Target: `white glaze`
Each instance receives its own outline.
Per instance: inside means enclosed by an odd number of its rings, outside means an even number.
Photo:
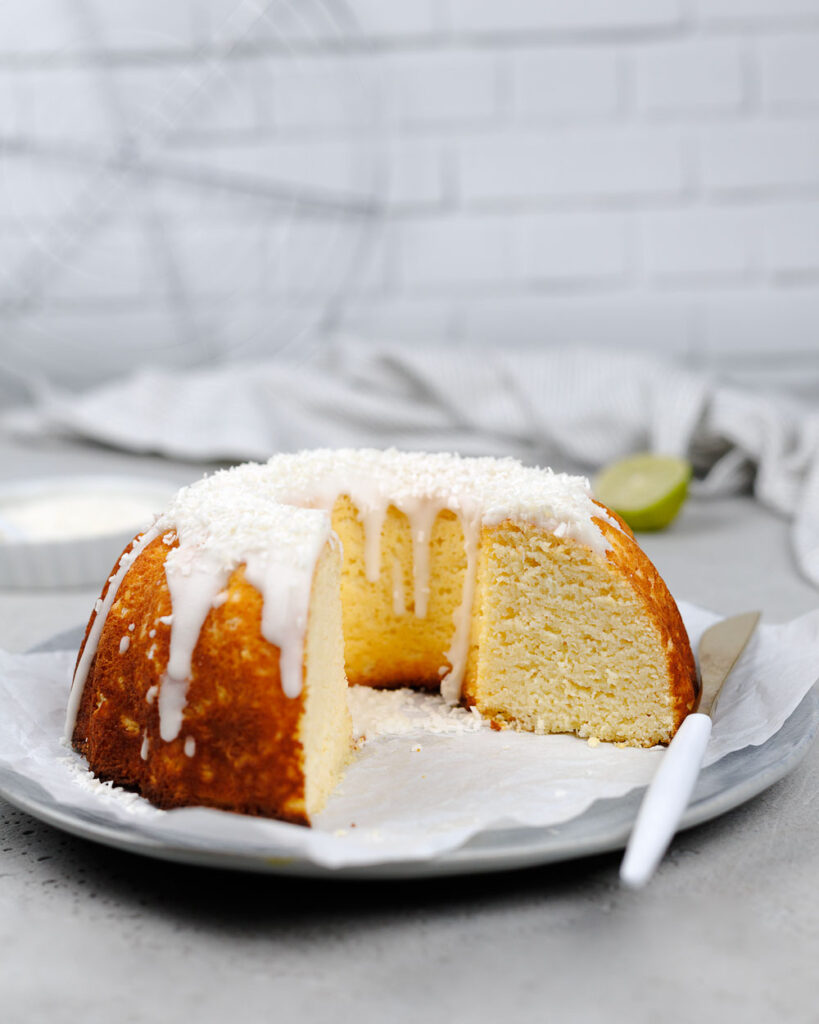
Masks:
[[[181,730],[193,652],[209,611],[222,602],[231,573],[243,563],[246,580],[262,594],[263,603],[261,630],[263,637],[279,648],[282,688],[287,697],[296,698],[302,690],[304,640],[313,575],[320,552],[330,537],[330,517],[324,510],[294,509],[275,502],[254,479],[248,482],[236,471],[218,474],[182,491],[159,522],[174,525],[179,544],[168,553],[165,566],[173,613],[159,620],[171,623],[169,661],[159,689],[160,736],[167,742],[176,738]]]
[[[417,499],[405,500],[399,507],[408,516],[412,541],[413,559],[413,587],[414,615],[419,618],[426,618],[430,591],[430,539],[434,522],[442,508],[434,501],[422,496]]]
[[[180,546],[169,553],[164,566],[173,609],[169,656],[166,671],[161,678],[158,701],[160,737],[167,742],[177,738],[182,725],[193,653],[206,617],[211,608],[215,595],[225,587],[229,571],[206,552],[198,551],[194,548]]]
[[[64,738],[67,742],[71,742],[81,699],[88,673],[97,649],[99,639],[109,611],[115,600],[118,588],[127,571],[139,555],[160,532],[155,525],[144,534],[136,538],[134,543],[121,557],[115,572],[109,579],[110,585],[98,611],[96,610],[82,653],[75,671],[67,707]]]
[[[365,537],[364,546],[364,558],[365,576],[369,582],[375,584],[379,580],[381,568],[381,534],[387,511],[387,505],[382,503],[373,507],[365,507],[358,509],[364,528]]]
[[[454,704],[459,700],[469,651],[472,610],[476,586],[478,555],[480,536],[480,518],[474,511],[472,515],[462,514],[461,518],[467,562],[464,579],[461,602],[453,615],[455,628],[450,648],[445,654],[451,668],[441,681],[441,694],[447,702]]]

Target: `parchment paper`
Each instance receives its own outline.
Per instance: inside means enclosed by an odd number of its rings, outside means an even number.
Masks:
[[[439,698],[401,692],[380,695],[386,702],[378,735],[366,725],[368,738],[312,829],[201,808],[160,811],[135,794],[95,781],[82,759],[62,743],[65,706],[76,652],[13,655],[0,651],[0,766],[38,783],[60,804],[176,845],[259,853],[272,857],[294,857],[331,867],[428,858],[455,848],[480,831],[509,825],[540,827],[559,824],[582,813],[597,799],[617,797],[649,782],[663,755],[663,748],[644,750],[589,743],[574,737],[492,731],[467,711],[448,709]],[[765,742],[779,730],[819,677],[819,610],[784,625],[759,627],[724,688],[705,761],[707,765],[736,750]],[[718,617],[695,606],[679,603],[693,646]],[[366,707],[351,690],[353,711],[361,730]]]

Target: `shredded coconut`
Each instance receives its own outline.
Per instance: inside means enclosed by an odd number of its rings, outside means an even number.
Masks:
[[[67,767],[75,784],[93,795],[97,799],[105,803],[115,804],[130,814],[145,816],[163,816],[166,812],[155,807],[137,793],[114,785],[111,781],[101,781],[94,776],[84,760],[73,753],[57,760]]]
[[[391,735],[404,735],[414,733],[453,734],[479,731],[485,724],[479,714],[463,708],[449,706],[439,694],[423,693],[404,688],[393,690],[382,690],[364,686],[353,686],[348,689],[348,700],[353,720],[353,732],[355,737],[365,737],[369,742],[378,736]]]

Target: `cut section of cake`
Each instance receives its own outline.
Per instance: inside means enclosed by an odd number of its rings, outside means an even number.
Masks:
[[[639,746],[667,743],[693,705],[695,679],[689,643],[676,606],[653,566],[628,534],[602,520],[599,527],[611,544],[604,558],[585,546],[548,533],[533,532],[512,521],[483,532],[470,653],[462,698],[495,724],[540,733],[564,733]]]
[[[136,542],[107,584],[90,621],[78,661],[69,713],[73,742],[99,778],[135,789],[160,808],[203,805],[305,824],[321,808],[343,772],[352,750],[352,724],[347,704],[340,597],[340,548],[325,512],[277,507],[254,508],[254,501],[231,509],[232,524],[221,533],[219,502],[202,501],[161,534],[156,530]],[[275,535],[280,543],[270,548],[259,536]],[[233,548],[241,536],[242,552]]]

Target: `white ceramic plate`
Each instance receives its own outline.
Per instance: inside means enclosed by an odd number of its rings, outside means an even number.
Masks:
[[[195,837],[185,845],[167,843],[141,835],[126,826],[106,819],[104,812],[93,815],[63,807],[35,783],[16,772],[0,769],[0,796],[18,808],[47,823],[75,835],[135,853],[183,863],[256,872],[332,878],[409,878],[498,871],[568,860],[625,848],[644,790],[639,788],[618,799],[599,800],[585,813],[561,825],[544,828],[510,828],[485,831],[457,849],[431,859],[332,869],[296,858],[270,858],[236,844],[235,848],[212,848]],[[819,694],[813,689],[774,736],[761,746],[745,748],[727,756],[701,773],[692,802],[682,820],[681,829],[692,827],[734,809],[786,776],[806,756],[819,726]],[[78,645],[78,632],[59,636],[39,649],[57,649]]]

